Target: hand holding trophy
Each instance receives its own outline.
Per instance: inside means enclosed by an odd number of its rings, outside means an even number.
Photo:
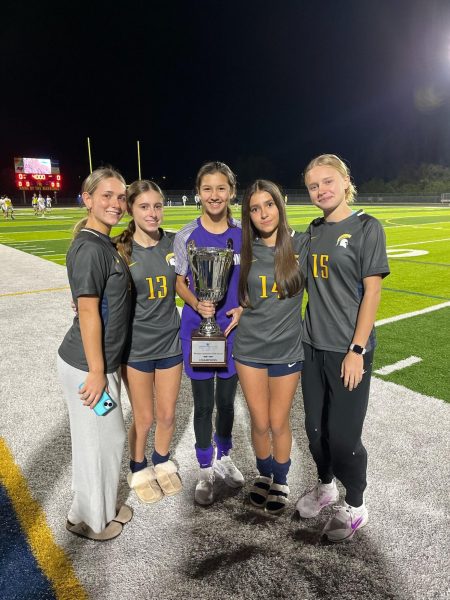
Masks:
[[[233,263],[233,256],[232,241],[228,240],[227,248],[201,247],[197,248],[193,240],[187,244],[187,252],[197,298],[201,301],[210,301],[216,304],[222,300],[226,293],[230,271]],[[192,332],[190,363],[192,367],[226,367],[226,338],[213,316],[202,320],[198,329]]]

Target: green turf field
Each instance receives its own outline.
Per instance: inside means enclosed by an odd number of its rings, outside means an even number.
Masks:
[[[366,211],[380,220],[385,228],[390,259],[391,274],[384,282],[382,300],[377,319],[381,320],[445,303],[450,301],[450,208],[430,206],[368,206]],[[448,367],[444,360],[447,353],[450,309],[444,309],[379,326],[377,330],[379,345],[375,365],[376,369],[413,356],[421,358],[421,362],[381,377],[423,393],[450,401],[450,380]],[[62,265],[65,265],[65,254],[70,243],[72,226],[86,214],[83,209],[54,209],[43,218],[34,216],[31,209],[16,209],[14,221],[0,220],[0,243],[34,254]],[[195,207],[166,207],[164,227],[170,230],[178,230],[186,223],[199,215]],[[293,228],[300,231],[304,230],[310,221],[320,214],[315,208],[306,206],[288,206],[288,217]],[[117,233],[126,224],[124,220],[112,233]],[[239,209],[234,209],[237,217]]]

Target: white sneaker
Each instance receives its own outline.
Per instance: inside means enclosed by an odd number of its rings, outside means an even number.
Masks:
[[[207,505],[212,504],[213,500],[213,486],[215,478],[214,470],[211,466],[206,468],[201,468],[199,474],[199,478],[195,490],[195,501],[199,504],[203,505]]]
[[[228,486],[235,488],[242,487],[244,484],[244,478],[242,474],[234,464],[229,456],[224,456],[219,460],[215,460],[213,464],[213,468],[216,475],[225,481]]]
[[[355,508],[349,505],[345,502],[343,506],[338,506],[334,507],[335,513],[329,520],[325,526],[323,533],[331,542],[340,542],[351,539],[356,531],[366,525],[368,521],[368,512],[364,504],[360,508]]]
[[[318,482],[315,486],[299,499],[296,505],[296,508],[302,518],[311,518],[316,516],[320,513],[322,509],[336,502],[339,498],[339,492],[336,485],[335,479],[334,478],[330,484],[322,484],[320,480]]]

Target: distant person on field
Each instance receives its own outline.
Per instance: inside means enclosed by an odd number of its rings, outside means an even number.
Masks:
[[[52,206],[52,201],[50,196],[48,194],[45,200],[46,210],[48,212],[52,211],[51,210]]]
[[[38,201],[38,212],[43,218],[45,215],[45,209],[46,207],[45,200],[41,195],[39,192]]]
[[[36,217],[37,213],[38,215],[38,197],[35,195],[37,194],[33,194],[32,199],[32,208]]]
[[[12,201],[7,195],[4,199],[4,215],[7,220],[10,215],[12,220],[16,219],[15,218],[14,215],[14,211],[12,203]]]
[[[183,195],[182,197],[182,201],[184,208],[186,205],[186,203],[188,199],[186,195]]]
[[[198,193],[196,193],[194,197],[194,201],[197,209],[200,210],[201,208],[201,202],[200,197]]]

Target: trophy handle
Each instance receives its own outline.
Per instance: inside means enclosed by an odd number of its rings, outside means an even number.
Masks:
[[[195,267],[194,262],[192,259],[192,257],[196,248],[196,246],[194,240],[192,240],[188,242],[187,246],[187,250],[188,254],[191,259],[189,262],[190,263],[191,271],[192,271],[194,275],[198,276],[198,271]]]

